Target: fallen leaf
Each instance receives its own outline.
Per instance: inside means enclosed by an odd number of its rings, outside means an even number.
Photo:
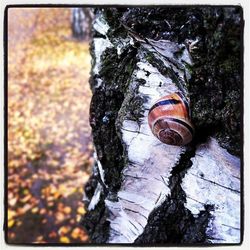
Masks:
[[[79,207],[77,210],[78,214],[84,215],[86,212],[86,211],[83,207]]]
[[[68,237],[64,236],[60,237],[60,242],[63,243],[70,243],[70,241]]]
[[[13,219],[9,220],[8,221],[8,228],[14,227],[12,226],[15,224],[15,220]]]
[[[68,233],[69,232],[71,228],[68,226],[64,226],[60,227],[60,229],[58,231],[59,236],[60,235],[64,235]]]
[[[77,239],[79,236],[80,232],[80,228],[76,228],[72,231],[71,236],[73,239]]]
[[[70,214],[71,212],[71,207],[67,206],[63,209],[63,212],[66,214]]]

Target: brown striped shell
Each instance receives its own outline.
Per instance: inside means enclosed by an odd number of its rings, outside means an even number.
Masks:
[[[191,142],[194,134],[194,129],[192,123],[191,125],[189,110],[189,106],[187,102],[181,93],[175,93],[168,95],[161,98],[153,105],[149,111],[148,118],[148,122],[152,132],[160,141],[167,144],[181,146]]]

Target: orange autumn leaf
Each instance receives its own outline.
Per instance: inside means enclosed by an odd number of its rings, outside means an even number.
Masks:
[[[79,223],[80,222],[82,217],[80,216],[82,215],[77,214],[76,219],[77,222]]]
[[[59,212],[57,212],[55,216],[57,223],[60,222],[62,222],[63,221],[65,217],[63,213]]]
[[[67,206],[63,209],[63,212],[66,214],[70,214],[71,212],[71,207]]]
[[[44,208],[42,208],[39,213],[42,215],[46,214],[46,209]]]
[[[60,237],[60,242],[63,243],[70,243],[70,239],[68,238],[69,237],[64,236]]]
[[[60,235],[64,235],[68,233],[69,232],[71,228],[68,226],[64,226],[60,227],[60,229],[58,231],[59,236]]]
[[[83,207],[79,207],[77,210],[78,214],[84,215],[86,212],[86,211]]]
[[[81,234],[80,237],[81,242],[85,242],[89,239],[87,234]]]
[[[35,207],[30,211],[33,213],[37,213],[39,209],[37,208],[39,207]]]
[[[81,228],[76,227],[78,228],[76,228],[72,231],[71,236],[73,239],[77,239],[79,236],[81,230],[79,229]]]
[[[57,237],[57,233],[55,231],[51,231],[53,232],[49,233],[49,237],[52,238],[53,238]]]
[[[16,212],[12,210],[8,210],[8,215],[7,213],[8,217],[8,220],[11,220],[14,216],[15,218]]]
[[[24,203],[28,202],[31,198],[32,197],[29,193],[29,195],[27,195],[22,199],[19,200],[23,203]]]
[[[9,220],[8,221],[8,228],[14,227],[12,226],[15,224],[15,220],[13,219]]]

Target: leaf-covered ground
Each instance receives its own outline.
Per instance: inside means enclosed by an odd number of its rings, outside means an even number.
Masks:
[[[91,95],[88,82],[90,63],[89,47],[87,43],[74,40],[71,36],[70,21],[70,9],[41,9],[8,9],[8,239],[9,243],[65,243],[88,242],[88,237],[79,223],[82,216],[85,212],[82,202],[83,188],[88,179],[92,161],[92,145],[88,120],[89,104]]]

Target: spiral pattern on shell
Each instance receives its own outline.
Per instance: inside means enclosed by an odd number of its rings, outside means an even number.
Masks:
[[[177,92],[163,97],[158,100],[151,108],[148,115],[148,122],[151,130],[154,135],[162,142],[166,144],[181,146],[181,145],[185,145],[191,141],[193,137],[194,133],[194,129],[190,119],[189,107],[188,103],[185,98],[181,93]]]

